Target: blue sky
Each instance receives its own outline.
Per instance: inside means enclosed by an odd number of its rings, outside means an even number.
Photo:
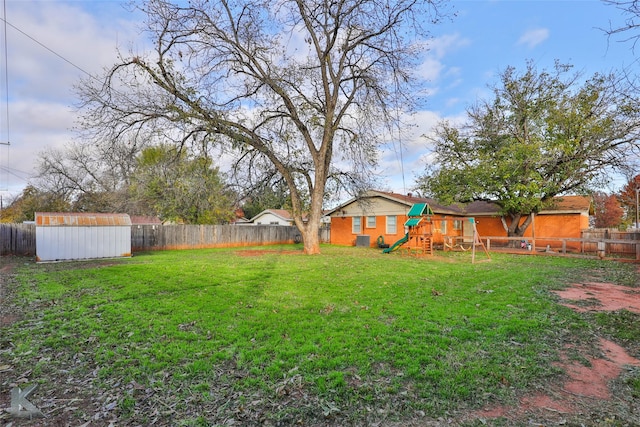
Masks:
[[[635,71],[634,56],[630,44],[608,39],[602,29],[623,22],[621,11],[596,0],[519,1],[515,0],[469,0],[450,3],[459,15],[433,28],[429,51],[419,72],[429,77],[430,96],[413,118],[415,129],[381,151],[380,173],[382,189],[401,192],[410,191],[415,178],[424,168],[427,146],[421,135],[429,133],[434,124],[443,118],[458,120],[464,117],[465,108],[479,99],[491,97],[486,85],[496,82],[496,75],[507,66],[524,67],[527,60],[533,60],[539,68],[551,68],[555,60],[573,65],[587,77],[595,72],[604,72],[625,67]],[[0,145],[0,195],[9,196],[18,194],[28,182],[37,153],[47,148],[59,148],[74,138],[72,130],[75,121],[73,86],[85,72],[96,73],[115,62],[116,50],[142,49],[146,43],[137,29],[140,16],[130,13],[120,1],[104,1],[6,0],[7,20],[7,60],[5,68],[4,30],[0,25],[0,47],[0,142],[11,141],[11,146]],[[8,73],[9,101],[7,115],[5,69]],[[622,183],[618,181],[610,190],[617,190]]]
[[[429,133],[436,121],[443,119],[462,120],[467,107],[480,99],[492,99],[487,85],[497,83],[496,75],[510,65],[522,69],[530,59],[540,68],[551,68],[556,60],[573,65],[575,70],[584,73],[585,78],[596,72],[606,72],[616,69],[625,68],[633,70],[637,68],[631,45],[616,39],[608,39],[603,29],[620,24],[624,17],[620,11],[597,0],[516,1],[510,0],[470,1],[453,2],[458,12],[458,17],[435,28],[431,51],[429,55],[433,92],[417,119],[418,130],[400,142],[406,151],[402,155],[404,175],[398,161],[397,146],[384,153],[383,174],[387,176],[388,189],[400,192],[410,191],[417,175],[424,171],[426,146],[421,135]],[[617,191],[623,182],[617,179],[607,191]]]

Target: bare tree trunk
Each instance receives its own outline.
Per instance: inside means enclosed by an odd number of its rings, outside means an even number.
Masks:
[[[320,254],[319,224],[319,221],[309,221],[302,229],[301,233],[303,240],[304,253],[308,255],[315,255]]]
[[[305,254],[310,255],[320,254],[320,240],[319,233],[323,212],[322,207],[324,191],[324,185],[320,186],[318,182],[313,188],[311,198],[311,204],[307,219],[303,217],[300,209],[299,214],[294,213],[294,219],[299,230],[302,236]],[[320,178],[322,181],[327,179]],[[321,168],[318,168],[322,173]],[[299,200],[297,205],[300,205]]]
[[[507,237],[523,237],[527,229],[531,223],[533,214],[528,214],[526,219],[521,225],[520,222],[522,215],[520,214],[509,214],[511,221],[508,225],[505,216],[501,216],[501,221],[504,228],[507,233]],[[511,240],[508,242],[508,246],[514,248],[519,247],[520,243],[516,240]]]

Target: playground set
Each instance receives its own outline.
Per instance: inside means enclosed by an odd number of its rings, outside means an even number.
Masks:
[[[406,249],[406,254],[420,257],[423,256],[433,255],[434,243],[434,213],[427,203],[419,203],[413,205],[407,214],[408,218],[404,225],[407,231],[406,234],[392,245],[383,249],[383,253],[390,253],[401,248]],[[472,251],[472,263],[476,261],[476,247],[481,246],[486,256],[486,260],[490,262],[490,255],[478,234],[476,224],[474,218],[464,218],[462,221],[465,221],[464,228],[471,231],[470,236],[458,236],[442,235],[442,246],[444,251]],[[451,219],[445,219],[443,218],[438,221],[454,221]],[[461,221],[459,217],[455,219]]]

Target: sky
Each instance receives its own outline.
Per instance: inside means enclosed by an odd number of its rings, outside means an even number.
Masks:
[[[488,85],[497,83],[496,76],[508,66],[524,69],[527,61],[533,61],[539,69],[550,69],[556,60],[573,65],[575,70],[585,72],[585,78],[595,73],[625,68],[633,71],[635,57],[631,45],[618,39],[609,39],[603,29],[621,24],[624,19],[621,11],[598,0],[464,0],[450,2],[457,16],[433,27],[429,53],[418,71],[429,78],[430,95],[423,106],[411,118],[413,125],[393,142],[382,146],[378,173],[382,190],[404,193],[412,190],[416,177],[424,171],[428,149],[425,136],[440,119],[462,120],[467,107],[479,100],[492,98]],[[68,1],[46,0],[1,0],[0,17],[6,17],[7,26],[0,20],[0,195],[8,199],[21,193],[33,174],[38,153],[50,148],[60,148],[77,137],[73,130],[77,116],[75,106],[79,102],[72,89],[81,77],[100,74],[103,69],[115,63],[117,51],[144,50],[148,42],[140,31],[142,16],[131,12],[126,2],[114,0],[82,0]],[[609,191],[617,191],[625,182],[615,181]]]

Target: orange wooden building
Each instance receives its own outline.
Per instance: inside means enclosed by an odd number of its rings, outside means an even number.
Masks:
[[[368,245],[374,248],[379,243],[392,244],[403,238],[407,231],[404,226],[409,218],[408,213],[413,205],[426,202],[433,213],[428,218],[431,223],[432,240],[434,245],[443,247],[453,238],[457,237],[470,242],[474,233],[466,219],[474,217],[478,233],[481,237],[490,236],[507,236],[496,203],[474,202],[467,205],[443,205],[431,199],[380,191],[370,191],[362,197],[351,200],[327,212],[331,220],[331,244],[355,246],[357,241],[367,241],[361,237],[368,236]],[[536,238],[580,238],[582,230],[588,228],[591,209],[591,199],[581,196],[564,196],[556,199],[550,208],[537,214],[533,226],[529,226],[524,237],[531,238],[534,233]]]

